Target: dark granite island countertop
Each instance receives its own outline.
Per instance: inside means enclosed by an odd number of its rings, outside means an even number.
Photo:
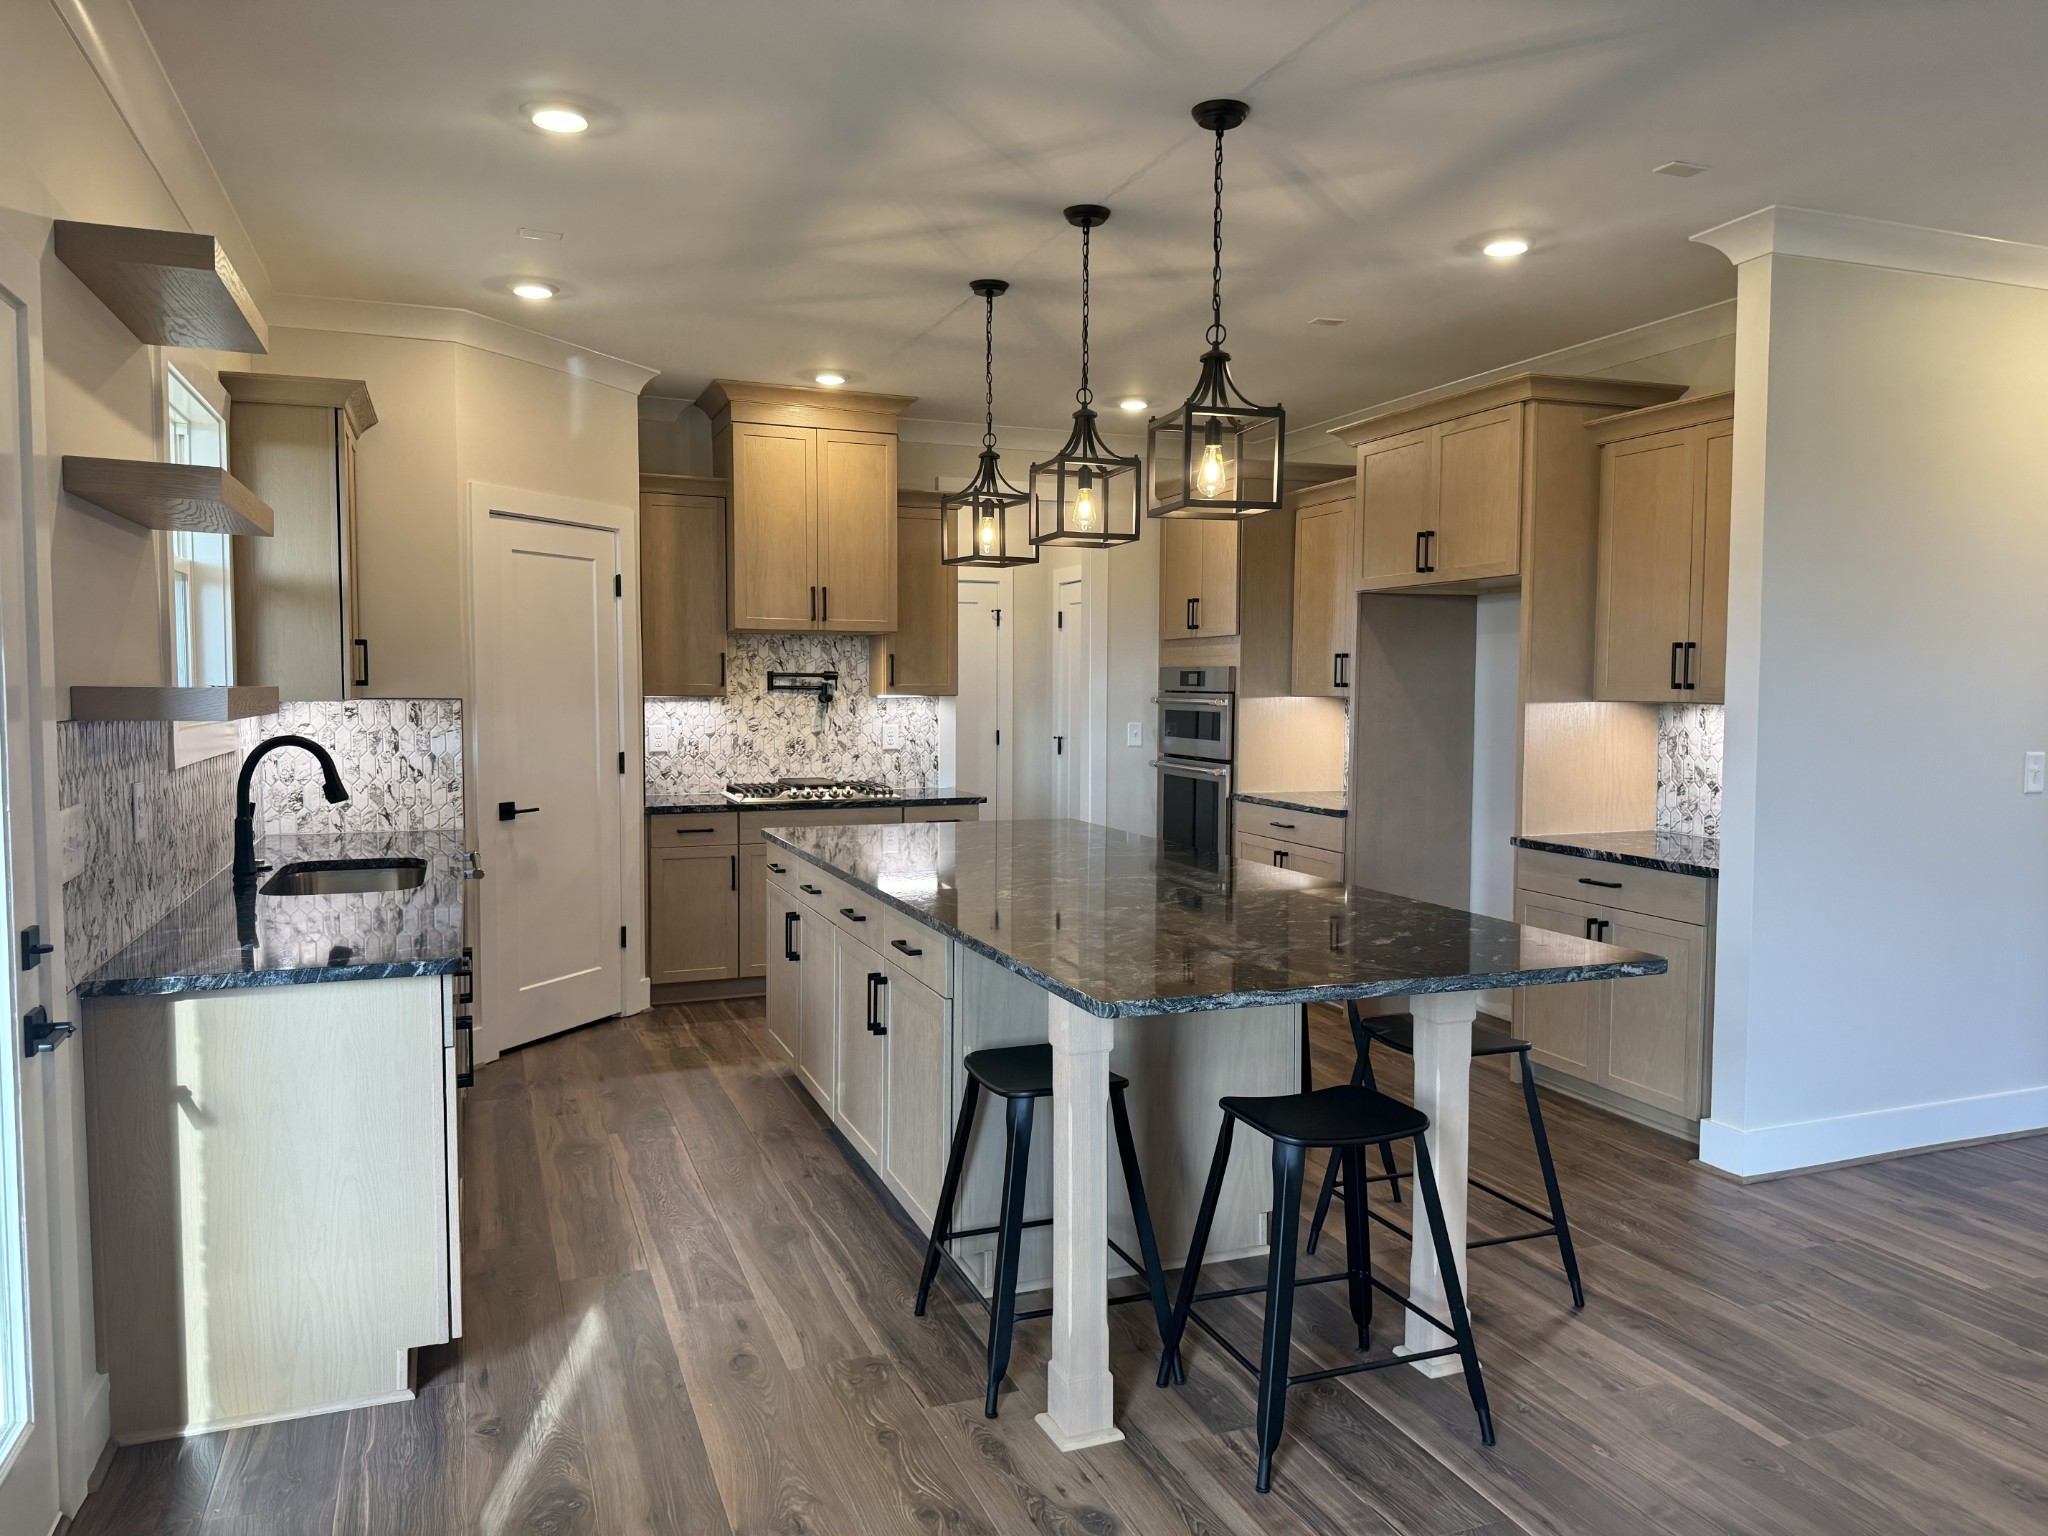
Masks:
[[[1219,871],[1180,858],[1152,838],[1071,820],[771,829],[765,837],[1099,1018],[1135,1017],[1369,997],[1453,992],[1662,974],[1668,965],[1659,957],[1254,863],[1234,863]]]
[[[720,787],[665,792],[652,790],[647,793],[645,807],[647,814],[684,815],[742,811],[806,810],[977,805],[987,803],[984,795],[958,791],[954,787],[905,785],[894,788],[888,795],[827,801],[801,801],[762,803],[741,803],[728,800]]]
[[[458,873],[463,842],[453,834],[398,832],[387,835],[274,837],[259,840],[256,857],[271,868],[259,875],[259,885],[288,863],[406,856],[426,861],[425,881],[410,890],[310,896],[254,896],[253,927],[245,923],[230,873],[224,870],[89,976],[77,989],[82,996],[149,996],[243,988],[454,974],[462,970],[464,881]]]
[[[1509,840],[1518,847],[1710,879],[1719,878],[1718,839],[1676,831],[1646,830],[1617,832],[1514,837]]]

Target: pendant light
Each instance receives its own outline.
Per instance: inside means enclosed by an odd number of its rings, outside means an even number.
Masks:
[[[1212,319],[1205,336],[1210,348],[1202,357],[1200,376],[1194,391],[1174,412],[1150,419],[1147,446],[1147,511],[1152,518],[1240,519],[1277,509],[1281,504],[1285,416],[1282,406],[1257,406],[1238,390],[1231,379],[1221,301],[1224,134],[1247,119],[1249,106],[1235,100],[1210,100],[1192,109],[1195,122],[1215,134],[1212,237]]]
[[[1031,543],[1061,547],[1106,548],[1135,541],[1139,536],[1138,499],[1142,460],[1115,454],[1097,435],[1089,381],[1090,267],[1090,232],[1107,221],[1111,210],[1099,205],[1076,205],[1063,210],[1068,222],[1082,230],[1081,379],[1070,437],[1053,459],[1031,466]]]
[[[1039,557],[1029,540],[1025,512],[1030,496],[1007,481],[1000,471],[993,422],[993,310],[995,298],[1007,291],[1008,283],[998,279],[977,279],[969,284],[971,291],[985,300],[985,428],[978,469],[967,485],[941,499],[943,565],[1000,568],[1036,563]]]

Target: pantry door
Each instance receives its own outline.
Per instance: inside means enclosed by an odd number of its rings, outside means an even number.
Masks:
[[[619,532],[521,515],[519,493],[495,495],[475,533],[476,794],[472,801],[485,874],[477,1024],[481,1054],[487,1055],[626,1011],[627,918],[622,897],[623,696],[621,675],[622,592]]]

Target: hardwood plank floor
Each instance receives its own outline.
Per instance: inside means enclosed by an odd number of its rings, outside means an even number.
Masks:
[[[1043,1399],[1045,1324],[1023,1324],[1000,1419],[980,1414],[983,1315],[949,1274],[925,1319],[910,1316],[922,1246],[771,1052],[756,1002],[659,1008],[536,1045],[484,1067],[463,1105],[465,1338],[422,1356],[416,1401],[120,1452],[74,1527],[77,1534],[481,1533],[897,1536],[907,1533],[1244,1536],[1751,1533],[1947,1536],[2048,1530],[2048,1139],[1987,1145],[1744,1188],[1700,1170],[1678,1144],[1553,1095],[1545,1105],[1584,1268],[1589,1306],[1575,1315],[1547,1245],[1495,1247],[1473,1255],[1476,1319],[1500,1444],[1480,1446],[1460,1383],[1398,1369],[1295,1389],[1271,1496],[1252,1491],[1253,1383],[1203,1338],[1189,1343],[1187,1387],[1154,1389],[1155,1334],[1142,1306],[1111,1313],[1124,1443],[1063,1457],[1031,1422]],[[1517,1089],[1492,1062],[1475,1071],[1474,1164],[1484,1178],[1536,1201],[1540,1194]],[[1353,1331],[1336,1287],[1316,1287],[1297,1302],[1297,1369],[1344,1362]],[[1318,1010],[1313,1037],[1319,1082],[1349,1073],[1349,1041],[1335,1010]],[[1474,1195],[1475,1236],[1522,1229],[1527,1219]],[[1373,1258],[1384,1279],[1404,1283],[1406,1243],[1380,1229]],[[1259,1315],[1248,1300],[1214,1314],[1249,1348]],[[1398,1309],[1382,1300],[1371,1331],[1381,1350],[1399,1339]],[[1406,1063],[1381,1055],[1382,1086],[1406,1093]],[[1304,1270],[1333,1268],[1336,1242]]]

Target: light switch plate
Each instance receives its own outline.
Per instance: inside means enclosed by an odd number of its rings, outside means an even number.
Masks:
[[[2023,794],[2041,794],[2048,785],[2048,754],[2041,751],[2030,751],[2024,754],[2023,781]]]
[[[131,785],[131,821],[132,839],[140,843],[154,834],[154,809],[147,792],[147,785],[142,781],[133,781]]]
[[[1144,744],[1144,738],[1142,722],[1133,721],[1127,723],[1126,734],[1126,746],[1134,748],[1142,748]]]
[[[66,883],[81,876],[85,872],[87,841],[86,808],[80,804],[60,809],[59,818],[63,879]]]

